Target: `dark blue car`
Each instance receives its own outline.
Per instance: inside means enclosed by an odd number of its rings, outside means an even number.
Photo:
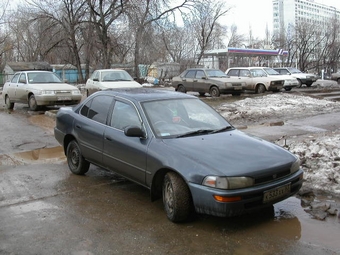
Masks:
[[[55,137],[64,148],[70,170],[75,174],[83,175],[87,172],[91,163],[114,172],[149,189],[152,200],[162,198],[167,216],[173,222],[185,221],[194,212],[224,217],[243,213],[250,210],[263,208],[271,205],[297,193],[302,185],[303,175],[298,158],[283,148],[261,139],[250,136],[236,129],[212,108],[196,97],[177,92],[147,88],[107,91],[96,92],[74,108],[64,107],[59,110],[56,118]]]

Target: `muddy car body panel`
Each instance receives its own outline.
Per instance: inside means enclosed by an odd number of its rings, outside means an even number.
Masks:
[[[76,107],[65,107],[60,109],[56,117],[55,138],[64,148],[71,171],[77,174],[86,174],[89,163],[103,167],[143,186],[150,189],[152,200],[163,197],[163,202],[168,218],[174,222],[187,220],[193,207],[197,212],[219,216],[228,216],[243,213],[250,210],[266,207],[295,194],[301,188],[303,172],[300,168],[298,158],[283,148],[258,138],[250,136],[234,128],[220,115],[213,109],[194,96],[176,92],[144,88],[112,91],[104,91],[93,94]]]

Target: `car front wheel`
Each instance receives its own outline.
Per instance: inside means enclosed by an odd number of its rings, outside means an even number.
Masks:
[[[257,88],[257,94],[260,94],[265,93],[266,89],[264,85],[260,84]]]
[[[35,111],[39,109],[39,106],[38,106],[34,95],[31,95],[29,98],[28,104],[30,109],[33,111]]]
[[[85,159],[82,155],[78,143],[74,140],[68,144],[66,153],[68,166],[71,172],[77,175],[84,175],[89,169],[90,163],[87,161]]]
[[[9,97],[10,96],[6,95],[5,100],[5,104],[7,109],[11,109],[10,110],[14,108],[14,103],[11,102]]]
[[[163,188],[163,202],[165,211],[169,220],[173,222],[182,222],[188,219],[189,216],[192,211],[192,202],[190,192],[188,187],[184,180],[177,174],[173,172],[170,172],[165,175],[164,179]]]

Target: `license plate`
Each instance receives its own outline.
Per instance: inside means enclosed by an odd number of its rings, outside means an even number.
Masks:
[[[242,87],[234,87],[234,90],[242,90]]]
[[[289,184],[270,190],[264,192],[263,201],[263,203],[266,203],[276,199],[284,196],[290,193],[291,189],[291,187],[290,182]]]
[[[64,101],[71,100],[71,97],[57,97],[57,100],[60,101]]]

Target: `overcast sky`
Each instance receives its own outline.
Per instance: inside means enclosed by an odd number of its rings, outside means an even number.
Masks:
[[[249,29],[251,26],[253,36],[261,39],[265,38],[266,25],[268,25],[269,30],[272,31],[272,0],[226,0],[226,5],[233,7],[226,15],[224,19],[229,27],[233,23],[237,25],[239,33],[245,34],[249,34]],[[321,3],[327,5],[333,6],[340,9],[340,0],[316,0],[313,2]]]

